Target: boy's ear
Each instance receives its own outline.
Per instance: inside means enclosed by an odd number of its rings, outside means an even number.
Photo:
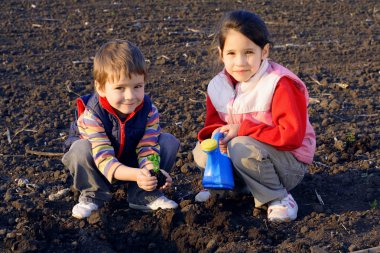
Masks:
[[[95,81],[95,88],[98,94],[102,97],[104,97],[105,96],[105,92],[101,89],[99,82]]]
[[[270,46],[269,43],[267,43],[262,50],[262,58],[263,60],[269,57]]]

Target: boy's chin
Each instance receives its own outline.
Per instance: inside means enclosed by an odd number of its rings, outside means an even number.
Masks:
[[[117,113],[119,117],[125,117],[132,113],[134,110],[130,109],[131,110],[122,110],[124,111],[117,110]]]

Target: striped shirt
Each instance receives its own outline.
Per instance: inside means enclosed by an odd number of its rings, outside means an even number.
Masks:
[[[96,165],[100,172],[112,183],[114,173],[117,168],[122,165],[116,157],[114,148],[111,144],[111,142],[106,133],[102,122],[101,121],[99,116],[93,111],[86,108],[84,112],[80,116],[77,122],[79,131],[82,139],[88,139],[91,145],[93,157]],[[158,143],[158,137],[160,133],[159,116],[157,108],[152,105],[152,109],[148,115],[147,125],[146,126],[144,135],[136,147],[136,152],[140,168],[150,161],[148,161],[148,157],[153,154],[160,154],[160,147]]]

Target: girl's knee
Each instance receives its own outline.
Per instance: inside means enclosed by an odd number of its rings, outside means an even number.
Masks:
[[[201,147],[200,142],[197,142],[196,146],[193,150],[192,152],[194,161],[199,168],[204,169],[206,166],[207,155],[206,153],[202,151]]]
[[[238,136],[230,141],[228,145],[228,152],[230,157],[233,162],[237,162],[242,160],[243,159],[254,159],[258,161],[262,161],[267,159],[268,157],[268,153],[266,149],[265,148],[264,144],[250,137],[246,136]]]

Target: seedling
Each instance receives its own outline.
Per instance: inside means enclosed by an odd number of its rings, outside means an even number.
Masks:
[[[153,169],[152,170],[156,173],[160,172],[160,156],[158,154],[154,154],[149,156],[148,155],[148,160],[152,162],[153,166]]]
[[[159,188],[165,184],[166,180],[166,179],[165,175],[161,172],[160,167],[160,157],[158,154],[154,154],[149,156],[148,155],[148,160],[152,162],[153,168],[150,172],[153,177],[154,175],[157,179],[157,188]]]
[[[370,202],[370,205],[371,209],[377,209],[378,206],[376,198],[373,202]]]
[[[349,142],[355,142],[356,138],[355,140],[355,134],[353,133],[348,133],[346,136],[346,141]]]

